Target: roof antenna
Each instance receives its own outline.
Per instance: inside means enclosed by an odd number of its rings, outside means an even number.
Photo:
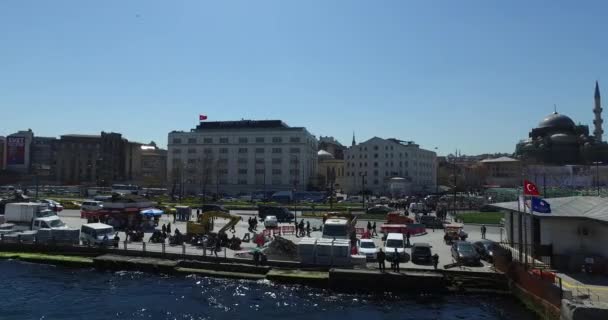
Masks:
[[[557,113],[557,107],[555,103],[554,106],[554,113]]]

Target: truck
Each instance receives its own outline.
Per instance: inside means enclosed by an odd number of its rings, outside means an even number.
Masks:
[[[4,218],[6,223],[2,224],[2,232],[0,232],[5,239],[13,238],[18,239],[38,239],[35,241],[44,242],[56,241],[54,243],[79,244],[79,231],[68,227],[60,218],[43,203],[27,203],[9,203],[6,205]]]

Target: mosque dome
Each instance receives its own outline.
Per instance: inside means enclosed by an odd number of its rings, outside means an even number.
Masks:
[[[566,129],[572,129],[576,126],[573,120],[567,116],[554,112],[546,117],[539,123],[538,128]]]
[[[318,160],[330,160],[334,159],[334,156],[330,153],[324,150],[319,150],[317,154],[318,158]]]

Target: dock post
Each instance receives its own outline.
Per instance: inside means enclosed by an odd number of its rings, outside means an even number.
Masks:
[[[165,252],[165,243],[162,243],[162,253],[164,256]]]
[[[184,255],[185,257],[186,252],[186,248],[185,244],[182,243],[182,255]]]
[[[224,249],[224,258],[227,259],[227,250],[225,246]]]
[[[142,242],[142,249],[145,254],[146,251],[146,243],[144,242]]]
[[[126,239],[123,243],[124,250],[127,250],[127,241]]]

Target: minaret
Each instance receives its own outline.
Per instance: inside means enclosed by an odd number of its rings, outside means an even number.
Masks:
[[[356,144],[355,137],[355,133],[353,130],[353,137],[351,146],[355,146]]]
[[[595,105],[593,110],[595,117],[594,122],[594,136],[596,141],[601,143],[603,134],[602,125],[603,121],[601,117],[602,110],[601,105],[601,99],[598,82],[596,80],[594,97]]]

